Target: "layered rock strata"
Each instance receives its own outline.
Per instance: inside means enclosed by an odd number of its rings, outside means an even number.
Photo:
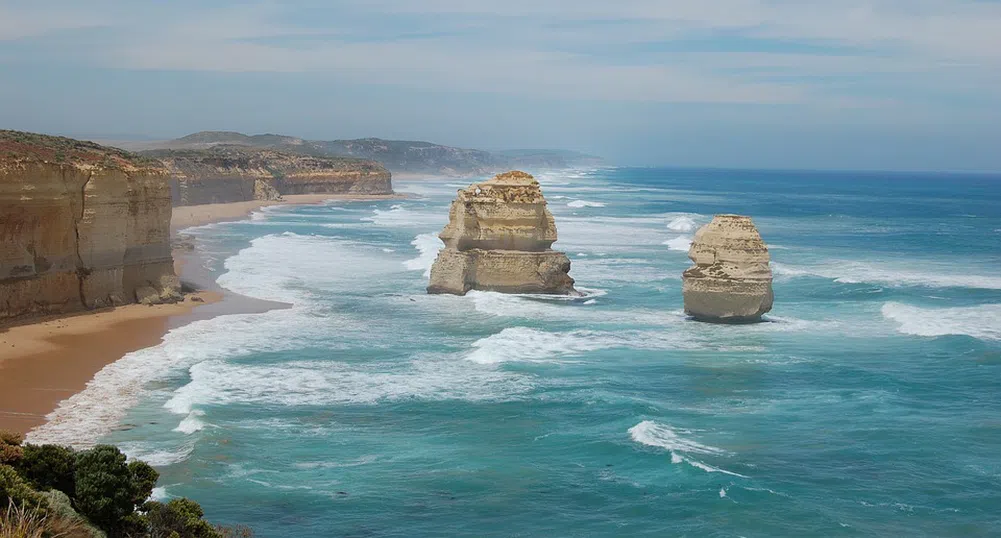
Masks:
[[[515,171],[499,175],[494,178],[459,191],[450,208],[449,222],[438,237],[445,243],[432,267],[428,292],[463,295],[472,289],[514,293],[575,294],[574,281],[569,275],[570,262],[565,254],[550,248],[557,239],[557,229],[537,181],[529,174]]]
[[[163,150],[144,152],[146,156],[161,160],[170,173],[171,190],[175,206],[197,205],[255,200],[275,200],[284,195],[311,194],[392,194],[391,173],[377,162],[359,159],[315,157],[240,146],[216,146],[200,150]]]
[[[28,316],[54,314],[138,302],[152,303],[179,300],[180,283],[174,273],[169,238],[171,201],[166,172],[158,163],[115,149],[69,139],[11,131],[0,131],[0,322]]]
[[[700,321],[723,323],[747,323],[760,321],[762,315],[770,311],[773,304],[772,275],[769,265],[770,259],[768,249],[750,217],[735,215],[716,215],[710,223],[697,231],[689,251],[689,257],[696,264],[683,273],[683,291],[685,312]]]

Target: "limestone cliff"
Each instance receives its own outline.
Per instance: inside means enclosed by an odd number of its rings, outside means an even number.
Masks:
[[[159,164],[119,150],[64,138],[11,131],[0,131],[0,322],[26,316],[60,313],[137,302],[159,302],[179,299],[179,282],[174,274],[169,239],[171,205],[166,173]]]
[[[570,261],[564,253],[552,250],[551,246],[558,238],[553,216],[548,210],[538,182],[529,174],[515,171],[499,175],[492,179],[459,191],[450,208],[450,220],[439,236],[445,245],[432,266],[428,293],[464,294],[471,290],[484,290],[514,293],[541,293],[564,294],[576,293],[573,279],[569,277]]]
[[[773,303],[772,274],[769,265],[770,259],[768,249],[750,217],[735,215],[716,215],[712,221],[697,232],[689,251],[689,256],[696,265],[683,273],[684,306],[686,313],[701,321],[728,323],[743,323],[759,321],[762,315],[770,311]]]
[[[176,206],[234,202],[258,199],[270,200],[288,194],[392,194],[391,173],[376,162],[358,159],[326,158],[286,153],[267,149],[220,145],[200,150],[164,150],[143,152],[146,156],[161,160],[170,173],[173,199]]]

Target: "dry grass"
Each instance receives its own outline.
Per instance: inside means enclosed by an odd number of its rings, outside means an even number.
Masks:
[[[0,512],[0,538],[41,538],[46,535],[46,518],[32,510],[16,506],[11,500],[5,512]],[[54,538],[63,535],[53,535]]]
[[[94,535],[86,526],[74,521],[46,516],[33,510],[17,506],[11,500],[6,510],[0,512],[0,538],[90,538]]]

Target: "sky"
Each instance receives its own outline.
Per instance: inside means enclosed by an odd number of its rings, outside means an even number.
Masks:
[[[246,2],[199,0],[140,2],[129,0],[0,0],[0,127],[90,138],[172,138],[202,130],[278,133],[317,139],[374,137],[424,140],[480,149],[563,148],[598,154],[617,164],[771,168],[1001,171],[1001,0],[305,0]]]

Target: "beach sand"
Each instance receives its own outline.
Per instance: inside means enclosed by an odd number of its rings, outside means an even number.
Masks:
[[[291,204],[300,205],[320,204],[328,200],[353,201],[369,201],[407,198],[406,194],[376,195],[343,195],[321,194],[309,194],[305,195],[285,195],[281,201],[253,201],[178,207],[174,207],[171,224],[171,231],[175,232],[184,228],[219,222],[231,221],[244,219],[255,210],[266,206]]]
[[[188,295],[181,304],[153,306],[132,305],[59,317],[37,319],[25,324],[0,328],[0,428],[24,433],[45,422],[47,416],[63,400],[84,389],[97,372],[128,353],[158,344],[169,330],[192,321],[225,314],[262,312],[287,305],[244,297],[221,290],[202,267],[197,251],[174,249],[175,270],[187,285],[203,291]],[[366,196],[325,194],[288,196],[277,202],[255,201],[174,208],[171,223],[172,235],[184,228],[218,222],[244,219],[253,211],[263,206],[281,204],[318,204],[328,200],[367,201],[402,198],[406,195]]]

